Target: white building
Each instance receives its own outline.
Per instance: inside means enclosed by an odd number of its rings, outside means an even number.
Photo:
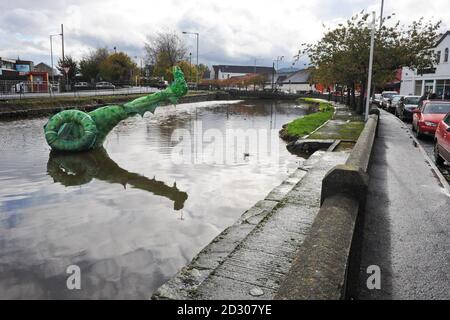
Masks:
[[[267,77],[271,76],[274,71],[273,67],[255,66],[248,66],[226,65],[213,65],[214,75],[214,79],[219,80],[229,79],[229,78],[238,76],[242,76],[253,73],[266,75]]]
[[[450,97],[450,64],[449,59],[450,37],[450,30],[440,37],[433,51],[437,54],[439,62],[432,68],[426,70],[414,71],[405,67],[402,70],[402,80],[400,88],[400,95],[422,95],[426,93],[436,93],[438,97],[449,99]]]
[[[304,93],[315,90],[315,86],[310,81],[312,69],[304,69],[293,72],[284,74],[285,73],[278,73],[275,79],[275,82],[278,90],[285,91],[292,93]]]

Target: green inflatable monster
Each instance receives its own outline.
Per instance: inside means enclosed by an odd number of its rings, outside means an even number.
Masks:
[[[79,152],[98,148],[102,146],[107,135],[119,122],[131,116],[138,114],[142,116],[149,111],[153,113],[160,103],[168,101],[176,105],[177,98],[187,94],[187,85],[180,67],[173,67],[174,82],[168,88],[162,91],[138,98],[122,105],[111,105],[102,107],[88,113],[78,110],[65,110],[51,117],[44,127],[46,141],[53,150],[58,151]]]

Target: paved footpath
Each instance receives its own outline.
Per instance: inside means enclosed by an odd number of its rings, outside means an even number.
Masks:
[[[320,207],[321,182],[325,174],[335,165],[344,163],[348,157],[348,152],[330,152],[318,151],[305,161],[293,175],[267,195],[267,197],[245,212],[241,218],[217,237],[196,256],[189,265],[185,267],[173,278],[158,289],[152,298],[161,299],[272,299],[291,266],[297,250],[307,235]]]
[[[391,114],[382,111],[378,136],[376,140],[370,172],[370,182],[364,223],[361,259],[356,299],[450,299],[450,197],[434,168],[429,160],[415,143],[411,133],[407,127]],[[366,284],[368,276],[366,270],[369,265],[378,265],[381,270],[381,290],[368,290]]]

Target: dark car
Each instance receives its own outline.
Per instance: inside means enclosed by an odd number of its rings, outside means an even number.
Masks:
[[[74,89],[77,90],[86,90],[90,89],[90,85],[86,82],[76,82],[74,85]]]
[[[400,95],[393,95],[391,99],[389,104],[387,106],[387,111],[392,113],[394,114],[398,104],[401,102],[404,96]]]
[[[416,132],[417,138],[422,138],[425,134],[429,135],[434,136],[439,123],[450,111],[450,101],[434,100],[424,100],[419,108],[414,109],[413,114],[412,126],[412,130]]]
[[[441,165],[446,161],[450,164],[450,111],[439,123],[435,135],[435,143],[434,152],[435,160],[436,164]]]
[[[417,108],[419,104],[420,96],[406,96],[396,105],[395,115],[399,117],[401,120],[406,121],[412,121],[412,118],[413,110]]]

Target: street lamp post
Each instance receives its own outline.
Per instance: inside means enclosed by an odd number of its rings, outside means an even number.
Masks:
[[[52,84],[54,81],[54,70],[53,57],[53,53],[52,38],[55,36],[62,36],[61,32],[60,34],[53,34],[49,36],[50,38],[50,43],[51,59],[51,64],[52,80]],[[50,87],[52,88],[51,85]]]
[[[274,79],[275,75],[275,69],[277,74],[278,72],[278,62],[283,60],[284,56],[277,56],[276,60],[273,60],[273,64],[272,79],[272,90],[273,92],[275,83]],[[276,70],[275,67],[275,61],[276,63]]]
[[[259,58],[254,58],[254,76],[256,77],[257,72],[256,71],[257,67],[256,66],[257,60],[262,60]],[[254,92],[256,89],[256,79],[254,82]]]
[[[370,46],[369,65],[368,77],[367,88],[366,100],[365,117],[365,122],[366,120],[367,122],[369,113],[370,97],[372,78],[373,57],[374,47],[375,26],[376,18],[376,14],[374,10],[372,13],[371,40]]]
[[[276,71],[278,71],[278,62],[283,60],[284,56],[278,56],[276,60]]]
[[[192,82],[192,52],[190,52],[189,55],[189,81]]]
[[[198,90],[199,80],[199,33],[195,32],[188,32],[184,31],[181,33],[186,34],[196,35],[197,39],[197,46],[196,51],[197,55],[196,62],[196,70],[197,68],[196,77],[196,86]]]
[[[143,61],[142,56],[134,56],[134,58],[138,60],[140,64],[139,75],[138,73],[139,79],[139,84],[140,88],[142,86],[141,81],[142,83],[143,71]],[[137,78],[136,80],[136,87],[137,85]]]

